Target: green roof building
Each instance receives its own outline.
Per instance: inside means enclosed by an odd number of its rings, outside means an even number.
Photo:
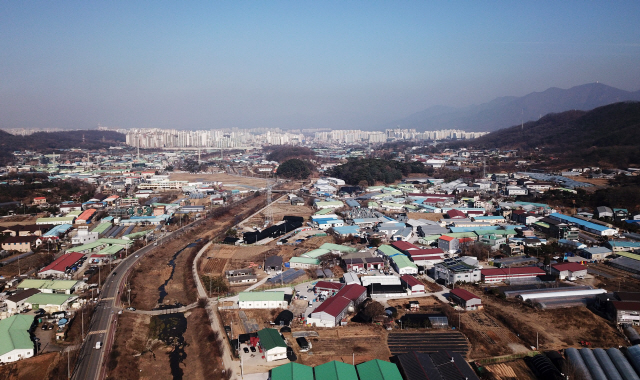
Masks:
[[[7,363],[12,362],[33,356],[34,352],[34,344],[29,333],[34,320],[34,316],[24,315],[15,315],[0,321],[0,363]]]
[[[332,251],[339,251],[344,253],[351,252],[355,252],[358,250],[355,248],[337,244],[329,243],[324,243],[318,248],[323,249],[324,249]]]
[[[327,380],[358,380],[358,377],[355,366],[338,361],[333,361],[320,365],[319,365],[314,368],[315,377],[318,379]]]
[[[272,369],[270,378],[276,380],[314,380],[314,375],[313,368],[308,366],[293,362],[291,362]]]
[[[284,340],[278,331],[274,329],[265,328],[257,332],[259,338],[260,344],[263,348],[265,353],[265,357],[267,362],[273,361],[275,360],[286,359],[286,354],[287,348],[286,344]]]
[[[238,296],[239,309],[244,309],[263,308],[267,309],[280,308],[286,309],[288,307],[288,303],[285,298],[285,293],[282,291],[262,291],[258,292],[240,292]]]
[[[73,280],[57,280],[35,279],[25,279],[16,287],[19,289],[39,289],[42,293],[46,293],[71,294],[75,289],[79,281]]]
[[[330,253],[330,251],[326,249],[318,248],[302,254],[303,257],[306,257],[315,259],[322,256]]]
[[[360,379],[371,380],[402,380],[402,377],[396,364],[395,364],[377,359],[362,363],[356,366]]]
[[[316,258],[300,257],[294,257],[289,260],[290,268],[296,268],[307,269],[314,268],[320,265],[320,260]]]

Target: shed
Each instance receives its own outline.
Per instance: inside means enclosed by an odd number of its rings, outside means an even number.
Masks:
[[[474,310],[482,308],[481,302],[481,298],[468,291],[464,289],[459,288],[455,288],[450,291],[451,298],[459,305],[466,310]]]

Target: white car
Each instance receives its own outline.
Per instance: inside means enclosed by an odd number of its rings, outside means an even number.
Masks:
[[[99,340],[97,343],[96,341],[95,349],[100,349],[101,347],[101,343]]]

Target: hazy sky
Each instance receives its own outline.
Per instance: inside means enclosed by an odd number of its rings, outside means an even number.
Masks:
[[[520,96],[552,87],[566,88],[596,81],[627,90],[640,90],[640,1],[442,1],[213,1],[0,1],[0,128],[93,128],[97,126],[196,129],[247,127],[365,129],[401,118],[434,105],[464,106],[508,95]]]

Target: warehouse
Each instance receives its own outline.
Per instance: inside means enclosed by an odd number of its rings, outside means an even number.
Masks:
[[[25,300],[25,305],[31,309],[44,309],[48,313],[50,313],[69,310],[73,301],[77,300],[77,296],[64,294],[37,293]]]
[[[410,275],[404,275],[400,277],[402,285],[409,291],[409,294],[424,293],[426,292],[425,285],[414,277]]]
[[[278,331],[274,329],[265,328],[257,332],[259,339],[260,344],[264,350],[265,358],[267,362],[270,362],[276,360],[286,359],[287,355],[287,347],[282,337]]]
[[[319,365],[314,368],[315,379],[330,380],[358,380],[358,376],[356,371],[356,367],[353,365],[334,360],[330,362]]]
[[[308,324],[313,324],[324,327],[335,327],[340,325],[343,318],[350,312],[354,312],[366,298],[368,290],[364,287],[356,284],[346,285],[334,296],[329,298],[325,301],[317,308],[312,312],[310,317],[307,321]]]
[[[240,309],[249,309],[260,308],[271,309],[280,308],[285,309],[288,307],[288,303],[285,299],[285,293],[282,291],[265,291],[261,292],[240,292],[238,296],[239,298],[238,305]]]
[[[38,276],[42,278],[47,277],[55,277],[59,278],[67,275],[69,269],[78,267],[78,263],[84,256],[84,254],[75,252],[71,252],[61,256],[50,264],[38,272]]]
[[[481,299],[477,296],[470,292],[464,289],[459,288],[455,288],[450,291],[450,295],[453,301],[466,310],[476,310],[482,308]]]
[[[562,263],[560,264],[555,264],[551,265],[551,269],[550,274],[556,276],[561,280],[566,279],[573,280],[579,278],[584,278],[587,274],[587,268],[581,264],[575,263]]]
[[[342,288],[343,284],[337,282],[323,281],[318,281],[314,287],[314,292],[317,293],[325,292],[331,296],[335,294]]]
[[[600,261],[611,255],[612,251],[608,248],[604,247],[591,247],[589,248],[585,248],[580,251],[580,256],[581,256],[589,260]]]
[[[70,294],[74,292],[80,283],[79,281],[73,280],[56,280],[34,279],[25,279],[19,285],[18,283],[17,289],[37,289],[44,293]]]
[[[392,257],[391,258],[393,266],[397,273],[401,275],[410,274],[418,274],[418,269],[417,265],[412,262],[408,257],[403,254],[399,254]]]
[[[618,234],[618,230],[613,228],[590,222],[580,219],[568,216],[558,213],[551,213],[549,217],[564,223],[577,225],[581,229],[585,231],[596,235],[603,236],[614,236]]]
[[[401,283],[400,278],[395,276],[377,275],[379,276],[362,276],[360,279],[362,286],[368,286],[373,283],[383,284],[390,285],[400,285]]]
[[[481,269],[481,274],[482,282],[488,283],[506,282],[515,279],[534,279],[539,276],[546,275],[545,271],[537,267],[518,267],[514,268],[507,268],[485,269]]]
[[[34,356],[34,344],[31,338],[31,331],[34,320],[34,316],[24,315],[15,315],[0,321],[0,363],[3,364],[13,362]]]

